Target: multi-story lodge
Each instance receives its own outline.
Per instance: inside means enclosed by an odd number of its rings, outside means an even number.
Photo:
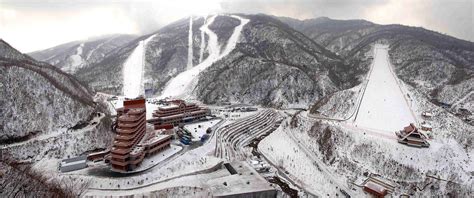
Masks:
[[[200,119],[210,115],[210,109],[201,107],[193,103],[187,103],[182,100],[173,100],[169,101],[169,105],[165,106],[158,107],[158,108],[153,114],[153,118],[147,121],[153,124],[155,129],[170,129],[179,124],[191,121]]]
[[[410,146],[419,147],[429,147],[430,145],[426,139],[425,135],[421,133],[420,132],[416,126],[412,123],[410,123],[410,125],[406,127],[402,130],[395,132],[398,137],[398,142],[404,144],[406,144]]]
[[[170,147],[171,137],[173,136],[159,134],[155,131],[147,133],[146,128],[146,112],[145,99],[141,98],[130,100],[124,101],[123,108],[117,109],[117,124],[116,135],[112,147],[108,156],[106,157],[111,166],[111,169],[116,172],[127,172],[136,169],[141,163],[145,157],[160,151],[166,148]]]

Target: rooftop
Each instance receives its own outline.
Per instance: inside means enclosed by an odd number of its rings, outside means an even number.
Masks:
[[[166,135],[159,134],[155,135],[154,137],[152,137],[144,142],[145,144],[149,144],[160,141],[162,140],[170,137],[170,135]]]
[[[268,192],[275,191],[276,194],[276,189],[245,162],[238,162],[237,161],[229,163],[235,170],[238,174],[233,174],[223,177],[215,179],[212,179],[207,182],[211,189],[212,195],[216,197],[221,196],[228,196],[232,195],[241,194],[261,192]]]
[[[180,106],[173,104],[169,104],[171,105],[163,106],[159,106],[159,109],[167,110],[177,108]]]

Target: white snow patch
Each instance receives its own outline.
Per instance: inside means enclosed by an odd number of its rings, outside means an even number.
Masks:
[[[83,60],[82,55],[83,51],[84,43],[82,43],[77,47],[76,52],[76,54],[70,56],[69,61],[70,64],[65,68],[64,67],[64,71],[71,73],[75,72],[82,64],[83,66]]]
[[[386,131],[391,133],[394,131],[399,130],[411,123],[415,123],[416,121],[403,94],[395,76],[389,67],[388,46],[376,44],[375,47],[374,67],[369,79],[365,94],[360,107],[359,112],[355,121],[356,125],[373,129]]]

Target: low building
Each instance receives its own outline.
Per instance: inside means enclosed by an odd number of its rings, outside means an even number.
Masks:
[[[273,198],[277,196],[277,191],[273,185],[271,184],[261,176],[252,168],[246,162],[238,162],[225,163],[223,166],[230,173],[226,176],[210,180],[206,182],[210,186],[212,197],[224,197],[241,198],[254,197],[269,198]]]
[[[257,109],[259,108],[251,107],[244,107],[244,109],[243,107],[241,111],[244,112],[251,112],[259,110]]]
[[[396,132],[397,138],[398,136],[398,142],[404,144],[406,144],[410,146],[419,147],[429,147],[429,144],[426,140],[427,137],[419,131],[413,123],[410,123],[410,125],[406,127],[402,130]]]
[[[87,162],[87,156],[78,156],[80,157],[76,157],[62,160],[59,166],[59,170],[62,172],[68,172],[83,169],[88,167]]]
[[[373,182],[367,182],[364,186],[363,188],[365,192],[367,192],[375,196],[376,197],[381,198],[387,195],[388,193],[387,189],[380,185]]]

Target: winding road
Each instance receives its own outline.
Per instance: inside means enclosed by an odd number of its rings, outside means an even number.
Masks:
[[[281,120],[280,115],[274,110],[265,110],[256,114],[237,121],[231,124],[225,126],[221,128],[217,131],[217,139],[215,152],[215,156],[221,158],[231,161],[236,159],[241,160],[246,160],[246,155],[243,149],[246,146],[255,138],[272,131],[278,127]]]

